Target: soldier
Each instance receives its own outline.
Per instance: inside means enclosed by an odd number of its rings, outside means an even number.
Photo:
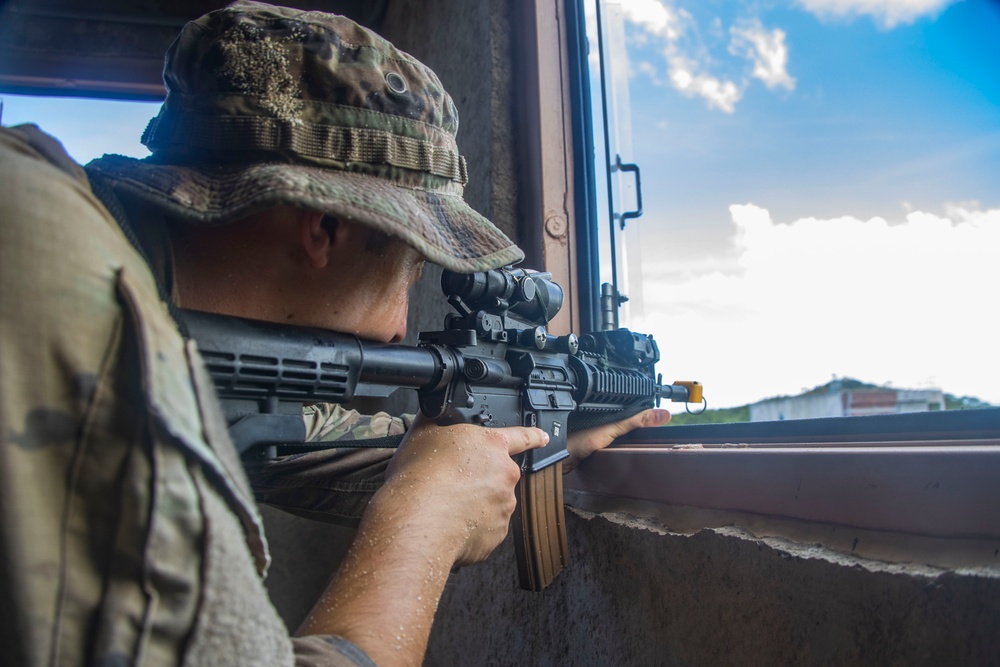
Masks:
[[[0,374],[0,560],[0,649],[9,664],[121,664],[258,665],[417,664],[423,656],[437,603],[452,566],[482,561],[505,536],[519,471],[510,456],[545,444],[547,435],[537,429],[413,424],[384,415],[368,420],[336,406],[314,406],[304,415],[314,438],[409,431],[397,453],[307,455],[278,462],[255,475],[258,496],[281,505],[361,522],[349,554],[296,636],[290,638],[261,585],[269,558],[258,512],[194,343],[183,338],[166,304],[331,329],[389,342],[404,336],[409,289],[426,260],[457,271],[483,270],[517,262],[523,253],[461,198],[467,170],[455,142],[457,111],[433,72],[379,37],[342,17],[239,1],[187,25],[168,52],[165,67],[167,100],[142,137],[154,154],[143,161],[108,155],[81,170],[53,139],[31,126],[0,130]],[[577,435],[571,443],[572,464],[631,428],[665,423],[667,411],[648,411],[621,423]]]

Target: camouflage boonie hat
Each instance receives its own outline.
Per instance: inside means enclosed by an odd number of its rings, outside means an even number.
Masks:
[[[186,25],[167,53],[163,73],[168,95],[157,117],[150,122],[141,140],[154,154],[142,160],[109,154],[88,164],[88,171],[107,178],[121,195],[130,195],[195,224],[222,225],[275,205],[290,205],[319,211],[399,237],[437,265],[460,272],[480,271],[522,261],[523,253],[493,224],[470,207],[461,196],[467,180],[466,163],[457,148],[458,115],[452,100],[433,71],[379,36],[344,17],[241,0]]]

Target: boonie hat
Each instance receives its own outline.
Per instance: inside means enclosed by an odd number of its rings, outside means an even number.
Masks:
[[[167,52],[163,71],[167,96],[158,116],[149,123],[141,140],[153,153],[143,160],[108,154],[86,165],[89,172],[107,180],[120,196],[133,197],[194,224],[223,225],[272,206],[288,205],[315,210],[399,237],[437,265],[459,272],[482,271],[521,261],[524,255],[502,232],[465,202],[462,195],[468,177],[465,162],[457,147],[458,113],[437,76],[427,67],[372,32],[343,17],[240,0],[186,25]]]

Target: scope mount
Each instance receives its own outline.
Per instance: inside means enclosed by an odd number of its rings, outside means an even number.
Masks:
[[[549,334],[544,326],[560,311],[564,298],[562,287],[552,281],[551,273],[508,267],[469,274],[443,271],[441,281],[442,291],[456,312],[445,316],[445,331],[420,335],[423,342],[475,345],[479,340],[504,343],[517,347],[542,350],[546,349],[576,354],[579,344],[576,334],[556,337]]]

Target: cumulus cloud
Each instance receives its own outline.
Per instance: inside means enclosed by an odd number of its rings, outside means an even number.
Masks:
[[[623,12],[628,19],[653,34],[662,37],[670,42],[674,42],[680,37],[683,30],[682,21],[687,15],[659,0],[623,0],[621,4]]]
[[[795,86],[795,79],[787,72],[788,58],[788,49],[785,43],[786,33],[780,29],[766,30],[759,20],[755,19],[741,26],[733,26],[730,30],[731,37],[730,52],[737,54],[741,54],[754,64],[752,76],[761,80],[770,90],[781,86],[792,91]]]
[[[718,109],[726,113],[733,113],[745,87],[733,81],[719,78],[705,71],[698,61],[687,53],[682,44],[682,36],[694,29],[693,20],[689,13],[666,4],[661,0],[623,0],[620,5],[625,19],[661,41],[662,51],[666,66],[666,76],[662,78],[653,63],[645,62],[640,64],[639,71],[647,75],[655,83],[666,82],[682,94],[692,98],[697,97],[703,99],[710,108]]]
[[[742,96],[745,86],[739,86],[735,82],[723,80],[700,71],[696,62],[679,55],[673,55],[668,58],[669,66],[669,79],[674,88],[687,97],[702,97],[710,108],[715,108],[730,114],[734,113],[736,104]]]
[[[739,256],[737,270],[693,272],[670,282],[651,273],[644,278],[645,314],[632,327],[654,333],[663,349],[665,375],[702,379],[715,406],[741,404],[818,385],[835,374],[904,387],[939,386],[946,391],[973,395],[1000,404],[998,327],[991,307],[1000,278],[996,249],[1000,247],[1000,209],[983,210],[967,204],[946,206],[944,215],[913,210],[893,223],[881,218],[861,219],[850,216],[831,219],[804,218],[786,224],[774,221],[767,209],[748,203],[729,207]]]
[[[861,15],[871,16],[877,23],[886,28],[892,28],[900,24],[909,24],[923,17],[936,15],[957,0],[799,0],[799,4],[808,11],[822,18],[837,17],[845,17]]]
[[[657,39],[664,60],[657,65],[646,60],[635,70],[647,76],[655,83],[669,85],[686,97],[702,99],[711,108],[732,114],[748,86],[751,77],[759,79],[770,89],[781,87],[792,90],[796,80],[788,74],[788,51],[785,41],[785,33],[779,29],[767,30],[758,19],[746,21],[726,34],[717,16],[706,29],[714,41],[725,43],[728,38],[728,53],[752,63],[752,71],[746,76],[734,78],[711,71],[712,59],[707,51],[698,26],[691,14],[663,0],[622,0],[619,6],[624,19],[643,31],[632,37],[632,46]]]

